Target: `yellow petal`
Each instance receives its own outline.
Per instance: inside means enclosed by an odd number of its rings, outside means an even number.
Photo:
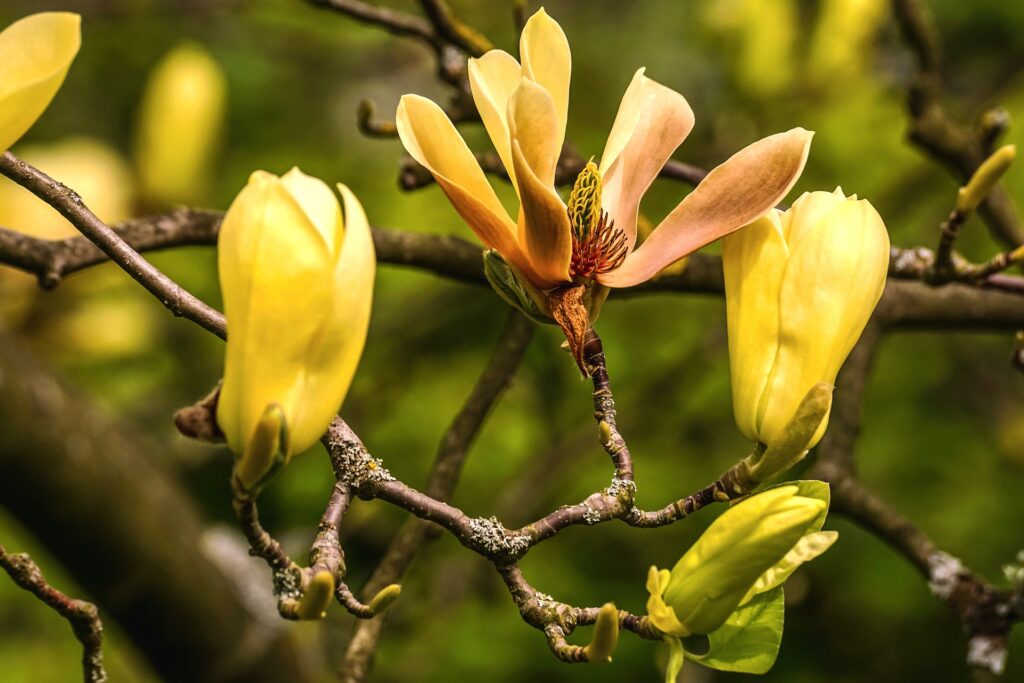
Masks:
[[[514,57],[501,50],[491,50],[478,59],[470,59],[468,65],[469,82],[475,103],[485,127],[495,148],[515,185],[515,176],[511,155],[511,146],[508,116],[508,104],[522,77],[521,67]]]
[[[60,87],[80,46],[80,18],[78,14],[62,12],[48,12],[31,15],[16,22],[0,33],[0,152],[5,151],[24,135],[46,109]]]
[[[565,205],[554,189],[554,178],[559,149],[554,146],[555,114],[551,99],[545,90],[530,80],[524,79],[509,103],[509,117],[511,125],[513,162],[518,180],[522,209],[520,217],[520,243],[527,255],[532,273],[531,280],[538,288],[547,289],[569,280],[569,267],[572,246],[569,222]]]
[[[821,214],[805,202],[799,206],[808,210],[814,220],[804,220],[795,204],[790,219],[790,257],[783,277],[779,300],[780,320],[778,355],[761,410],[763,414],[759,428],[760,440],[769,444],[781,432],[808,390],[819,382],[834,384],[836,374],[865,327],[882,293],[888,265],[889,239],[883,222],[869,202],[837,199],[829,193],[812,193],[811,198],[821,195],[833,208]],[[825,430],[823,424],[816,438]]]
[[[344,228],[341,210],[337,199],[329,186],[321,180],[302,173],[297,167],[293,167],[290,171],[281,177],[280,182],[291,195],[312,224],[316,227],[331,254],[337,254],[337,245],[340,245]]]
[[[527,21],[520,39],[520,55],[522,62],[522,74],[534,81],[547,91],[553,101],[557,122],[554,137],[554,144],[560,151],[564,138],[566,129],[571,71],[571,55],[567,39],[559,24],[548,15],[542,7]]]
[[[637,232],[637,217],[640,200],[673,152],[690,132],[694,124],[694,115],[684,97],[673,90],[644,76],[644,69],[639,69],[623,97],[602,156],[600,168],[603,178],[603,207],[614,221],[617,228],[625,231],[630,249],[635,244]]]
[[[290,431],[291,454],[311,445],[302,442],[294,432],[301,431],[297,410],[304,404],[302,379],[308,368],[308,354],[333,306],[333,283],[331,278],[334,262],[319,231],[280,181],[270,174],[256,173],[227,211],[218,240],[218,264],[229,337],[226,347],[224,380],[218,405],[218,422],[231,448],[241,454],[267,404],[280,404]]]
[[[760,575],[781,560],[810,529],[827,505],[824,501],[798,495],[798,486],[784,485],[755,495],[737,504],[719,516],[674,567],[664,594],[664,602],[672,608],[682,625],[693,633],[708,633],[721,625],[737,606]]]
[[[662,222],[642,245],[628,257],[621,267],[599,278],[602,283],[614,287],[628,287],[644,282],[670,263],[746,225],[772,208],[787,194],[802,172],[808,154],[812,133],[800,128],[770,136],[748,146],[714,169]]]
[[[735,419],[740,432],[751,441],[758,442],[758,408],[777,354],[779,319],[779,293],[788,255],[788,248],[782,233],[781,212],[773,210],[750,225],[725,237],[723,241],[722,255],[726,295],[730,371]]]
[[[332,273],[324,275],[332,289],[332,301],[321,331],[307,351],[303,393],[306,398],[297,409],[297,424],[293,427],[290,437],[298,453],[314,444],[337,414],[351,384],[363,350],[369,326],[376,262],[371,230],[363,208],[353,193],[346,186],[338,184],[344,206],[344,239]]]
[[[509,260],[518,264],[524,261],[515,234],[515,227],[473,155],[445,113],[433,101],[414,95],[404,95],[399,105],[396,118],[398,133],[407,151],[431,172],[457,212],[487,247],[495,249]]]

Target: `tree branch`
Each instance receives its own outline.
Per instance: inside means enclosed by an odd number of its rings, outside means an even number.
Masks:
[[[84,683],[106,683],[107,675],[103,665],[102,645],[103,637],[103,629],[97,608],[91,603],[70,598],[47,583],[38,565],[26,554],[9,554],[0,544],[0,565],[17,585],[32,594],[68,621],[76,637],[83,646],[82,663]]]

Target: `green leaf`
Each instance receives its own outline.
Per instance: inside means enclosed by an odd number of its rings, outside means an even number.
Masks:
[[[724,671],[761,674],[771,669],[777,657],[781,642],[784,622],[784,601],[782,585],[772,590],[759,594],[732,613],[723,626],[708,634],[709,650],[703,655],[687,653],[688,657],[708,667]]]

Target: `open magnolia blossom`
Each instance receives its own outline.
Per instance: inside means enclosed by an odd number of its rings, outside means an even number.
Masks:
[[[426,98],[406,94],[399,104],[396,121],[399,134],[408,152],[430,171],[459,214],[486,246],[497,251],[536,289],[546,291],[567,285],[594,282],[610,287],[629,287],[643,282],[674,261],[754,220],[780,201],[799,177],[806,159],[812,133],[798,128],[757,141],[716,168],[657,226],[648,239],[636,247],[638,211],[641,198],[669,158],[694,126],[694,115],[682,95],[646,77],[640,68],[624,94],[599,164],[588,164],[578,180],[568,208],[555,188],[555,172],[564,141],[568,108],[571,58],[568,42],[559,24],[541,9],[528,20],[520,40],[521,63],[505,51],[493,50],[469,62],[469,81],[479,114],[521,201],[517,222],[509,216],[462,137],[440,107]]]
[[[775,453],[772,470],[786,465],[786,456],[797,457],[820,441],[827,425],[832,389],[838,371],[862,333],[883,291],[891,246],[884,223],[869,201],[845,196],[839,188],[834,192],[806,192],[786,211],[773,210],[748,227],[729,236],[722,242],[733,402],[737,426],[746,437],[769,447],[788,441],[789,454]],[[793,419],[804,406],[803,426]]]
[[[250,491],[292,456],[311,447],[326,430],[343,402],[363,350],[369,321],[376,260],[369,225],[360,203],[345,185],[337,185],[344,202],[344,216],[334,193],[324,182],[293,169],[282,177],[257,170],[226,213],[218,240],[218,266],[228,328],[224,379],[217,405],[217,422],[231,449],[241,456],[235,468],[236,481]]]
[[[837,539],[837,532],[820,530],[826,518],[830,496],[827,483],[815,481],[800,481],[781,485],[754,495],[734,505],[716,519],[670,571],[651,567],[646,585],[650,595],[647,605],[649,621],[662,633],[673,648],[673,657],[681,657],[682,650],[678,639],[696,634],[709,635],[709,652],[692,657],[710,666],[716,666],[717,630],[728,626],[733,614],[752,601],[780,587],[799,566],[826,551]],[[725,638],[736,640],[738,625],[746,620],[740,618]],[[781,590],[770,597],[781,602]],[[781,622],[776,636],[781,641]],[[731,668],[759,673],[764,671]],[[681,659],[670,666],[681,666]]]
[[[12,24],[0,33],[0,153],[7,150],[22,137],[43,113],[62,84],[81,44],[79,15],[66,12],[46,12],[28,16]]]

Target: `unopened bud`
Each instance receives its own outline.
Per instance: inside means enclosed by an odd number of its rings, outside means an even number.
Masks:
[[[325,611],[333,595],[335,587],[335,578],[329,571],[323,570],[313,576],[305,590],[299,603],[297,614],[299,619],[306,620],[319,620],[325,616]]]
[[[584,649],[589,662],[607,663],[612,661],[612,655],[617,645],[619,634],[619,626],[618,611],[614,603],[605,603],[600,610],[595,623],[591,641]]]
[[[401,584],[390,584],[377,593],[370,602],[368,606],[375,615],[382,614],[401,594]]]
[[[1016,145],[1005,145],[996,151],[981,164],[964,187],[960,188],[958,192],[956,207],[961,213],[969,213],[975,210],[984,200],[999,180],[1005,173],[1016,156]]]

